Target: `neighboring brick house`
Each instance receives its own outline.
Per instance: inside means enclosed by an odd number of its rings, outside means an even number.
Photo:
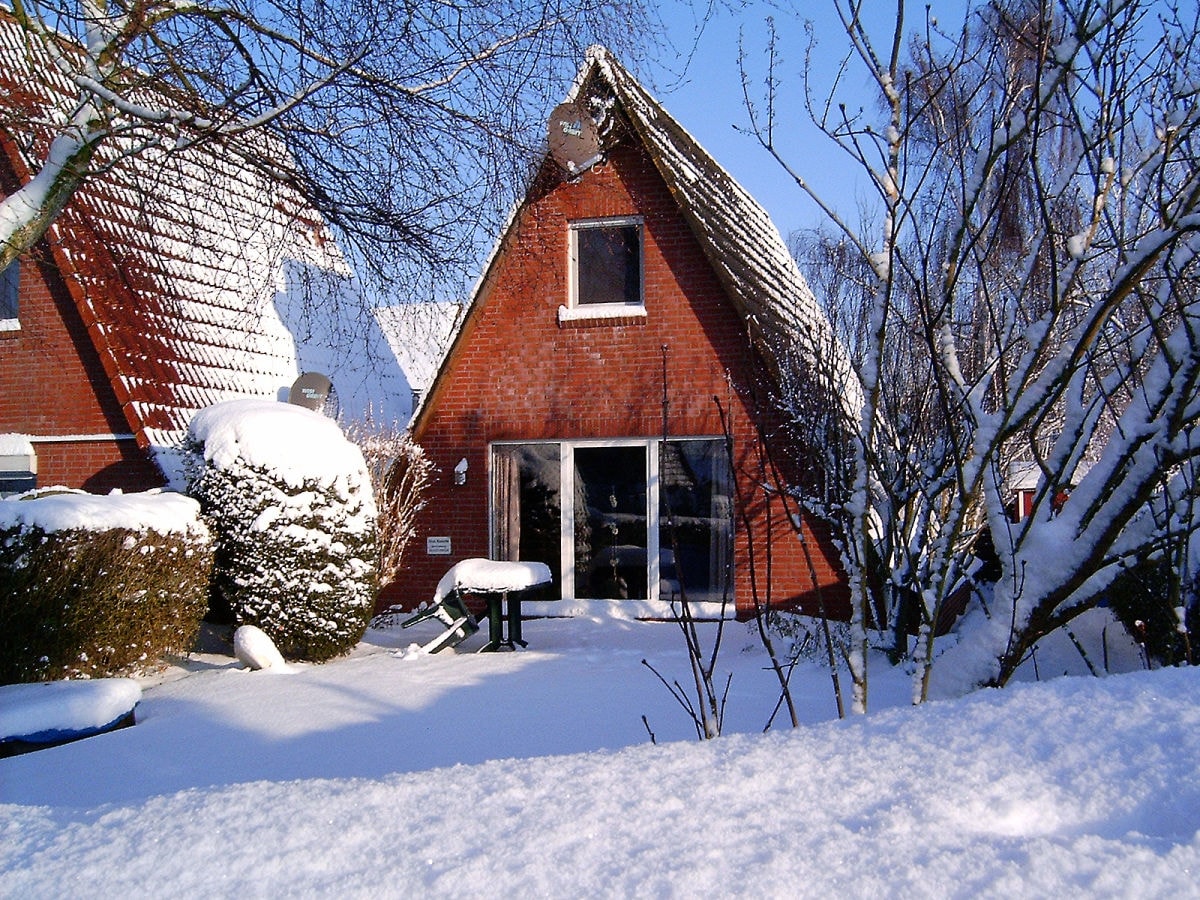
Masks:
[[[0,487],[63,485],[97,491],[162,486],[173,471],[174,450],[194,411],[221,400],[242,396],[285,397],[301,370],[317,368],[332,376],[344,402],[361,394],[362,384],[342,384],[328,348],[301,337],[318,331],[313,314],[313,296],[345,289],[347,268],[317,217],[297,195],[257,171],[248,156],[271,144],[263,133],[178,151],[154,143],[136,155],[125,151],[148,135],[133,132],[112,140],[101,149],[98,172],[86,180],[37,247],[0,277],[0,434],[9,453],[0,453]],[[0,192],[10,194],[31,177],[49,141],[53,124],[75,91],[33,41],[26,47],[20,27],[0,11]],[[347,348],[346,380],[356,364],[402,402],[395,413],[406,417],[410,403],[403,378],[376,328],[382,373],[361,344]]]
[[[413,420],[413,436],[440,470],[395,600],[427,600],[451,563],[466,557],[539,560],[551,566],[560,600],[546,611],[569,612],[574,600],[621,599],[639,614],[661,615],[682,582],[690,601],[732,601],[741,617],[752,613],[754,599],[816,611],[819,597],[831,614],[845,615],[847,595],[832,546],[816,524],[803,519],[804,547],[793,529],[788,509],[769,488],[759,435],[771,432],[769,388],[785,357],[828,345],[828,325],[767,214],[603,48],[594,48],[570,98],[551,118],[551,148],[492,254],[432,387]],[[727,416],[734,459],[728,457],[721,409]],[[560,147],[563,132],[576,140]]]

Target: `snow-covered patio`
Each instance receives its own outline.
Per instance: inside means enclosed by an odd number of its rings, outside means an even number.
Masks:
[[[455,651],[422,656],[404,648],[438,632],[434,622],[405,631],[372,631],[351,656],[322,666],[292,665],[292,674],[246,671],[228,655],[196,654],[185,666],[144,681],[137,726],[0,762],[0,894],[13,897],[210,896],[665,896],[697,893],[766,896],[1195,896],[1200,863],[1200,671],[1184,668],[1103,678],[1070,677],[909,708],[904,674],[880,666],[873,673],[871,716],[837,723],[828,669],[806,661],[793,679],[805,726],[760,734],[776,698],[758,640],[745,624],[729,624],[718,670],[733,673],[724,737],[705,744],[641,659],[686,685],[687,661],[676,626],[598,614],[526,623],[529,651],[474,655],[478,634]],[[1073,648],[1044,649],[1040,674],[1083,667]],[[643,713],[659,742],[650,746]]]

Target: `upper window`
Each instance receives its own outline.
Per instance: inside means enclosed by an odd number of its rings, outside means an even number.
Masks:
[[[642,306],[642,227],[640,218],[622,218],[575,223],[571,227],[572,279],[572,307],[593,309],[604,306]]]
[[[19,263],[15,261],[0,273],[0,330],[14,330],[19,327],[18,318]]]

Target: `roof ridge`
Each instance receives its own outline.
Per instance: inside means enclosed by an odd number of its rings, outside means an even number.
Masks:
[[[751,328],[752,335],[777,380],[786,366],[797,360],[804,364],[811,377],[829,378],[848,415],[856,417],[861,406],[861,390],[845,347],[836,337],[827,318],[768,212],[611,53],[604,48],[589,57],[588,76],[595,67],[609,84],[700,243],[720,281]],[[832,364],[833,372],[823,371]]]
[[[808,377],[819,380],[824,393],[839,400],[846,416],[854,419],[862,404],[861,387],[846,352],[768,213],[726,169],[722,167],[604,45],[590,46],[564,102],[576,102],[596,72],[609,86],[674,199],[731,302],[747,324],[750,336],[778,385],[794,361],[803,364]],[[464,314],[453,331],[434,382],[422,398],[411,422],[418,433],[441,378],[473,315],[491,271],[529,198],[527,194],[514,206],[479,275]],[[704,190],[715,173],[723,188]],[[733,194],[733,215],[720,207]],[[548,149],[542,165],[551,158]]]

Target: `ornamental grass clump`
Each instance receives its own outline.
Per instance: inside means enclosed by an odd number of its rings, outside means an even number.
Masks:
[[[349,651],[363,635],[374,607],[378,577],[378,556],[375,524],[376,508],[363,456],[332,420],[299,406],[260,400],[236,400],[212,406],[195,415],[188,434],[188,492],[198,500],[216,535],[216,561],[210,598],[210,615],[217,619],[261,628],[287,658],[321,662]]]
[[[186,653],[191,647],[204,614],[213,559],[212,541],[194,500],[179,494],[159,493],[100,496],[62,489],[0,501],[0,684],[132,674],[153,667],[166,655]]]

